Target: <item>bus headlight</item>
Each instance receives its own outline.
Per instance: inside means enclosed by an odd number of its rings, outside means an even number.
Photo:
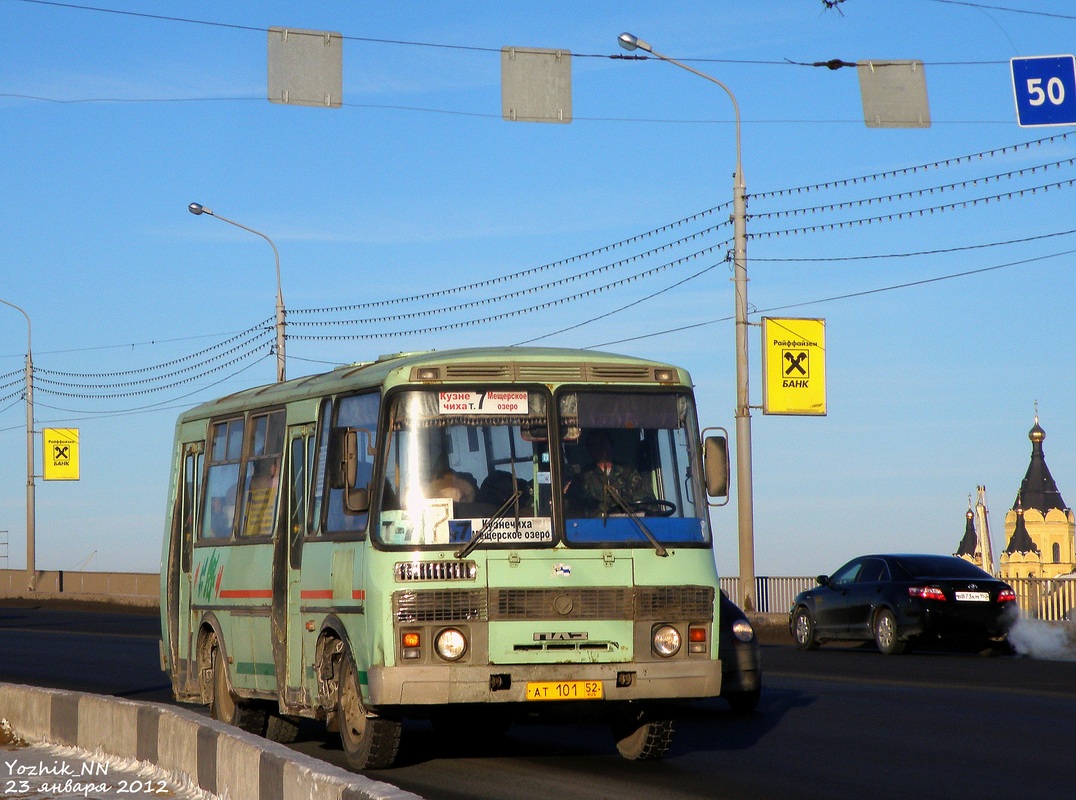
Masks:
[[[668,625],[659,625],[654,628],[652,636],[652,643],[654,652],[663,657],[670,657],[675,655],[680,650],[682,639],[680,634],[675,627]]]
[[[447,628],[438,633],[435,640],[435,648],[439,656],[448,661],[457,661],[467,652],[467,638],[460,630],[453,628]]]

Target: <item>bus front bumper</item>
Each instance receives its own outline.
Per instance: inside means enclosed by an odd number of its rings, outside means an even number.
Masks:
[[[601,682],[603,701],[683,700],[716,697],[721,693],[722,664],[719,660],[665,662],[543,665],[470,665],[374,667],[368,670],[368,700],[372,707],[451,704],[456,703],[528,703],[528,684],[542,683]]]

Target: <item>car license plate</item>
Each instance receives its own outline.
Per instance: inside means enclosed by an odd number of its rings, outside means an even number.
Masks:
[[[988,592],[960,591],[956,591],[955,596],[957,601],[970,602],[989,602],[990,596]]]
[[[528,682],[526,688],[526,699],[539,701],[544,700],[590,700],[603,698],[603,684],[599,681],[572,680],[564,681]]]

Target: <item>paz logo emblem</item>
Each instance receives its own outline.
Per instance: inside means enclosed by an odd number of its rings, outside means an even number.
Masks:
[[[553,607],[556,612],[562,615],[566,615],[570,613],[574,606],[574,602],[570,596],[561,594],[557,596],[553,602]]]

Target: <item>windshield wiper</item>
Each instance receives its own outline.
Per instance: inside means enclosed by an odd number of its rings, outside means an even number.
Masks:
[[[464,547],[453,554],[458,560],[467,557],[484,537],[494,524],[506,516],[509,509],[515,506],[517,527],[519,518],[518,507],[518,501],[524,493],[521,489],[517,489],[485,523]]]
[[[629,517],[654,547],[656,555],[660,557],[668,557],[668,551],[652,533],[639,516],[629,505],[624,499],[617,489],[607,483],[604,486],[604,490],[612,499]],[[606,514],[603,511],[603,520]]]

